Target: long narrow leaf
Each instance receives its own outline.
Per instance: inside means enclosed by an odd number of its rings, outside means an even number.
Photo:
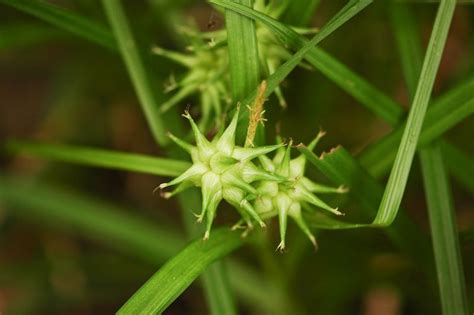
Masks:
[[[310,50],[304,56],[308,62],[338,84],[342,88],[357,99],[364,105],[392,124],[397,123],[403,116],[403,109],[395,102],[375,88],[336,59],[319,48],[312,45]],[[260,12],[243,8],[229,1],[217,0],[213,3],[227,7],[256,20],[262,23],[275,33],[285,47],[288,47],[294,50],[299,50],[307,44],[309,40],[298,34],[289,27],[278,21]],[[287,69],[282,75],[276,72],[268,79],[269,83],[268,92],[271,92],[286,76],[284,73],[289,73]],[[247,98],[245,104],[253,99],[255,93]],[[355,3],[350,1],[345,7]],[[351,13],[343,9],[339,12]],[[363,2],[359,5],[367,5],[367,2]],[[272,84],[273,78],[275,78],[275,83]],[[283,64],[280,68],[285,69]]]
[[[474,100],[472,97],[472,91],[474,88],[474,77],[460,85],[433,102],[426,114],[426,118],[423,124],[418,146],[423,146],[433,141],[462,120],[468,117],[474,113]],[[386,174],[395,159],[396,153],[395,147],[400,141],[402,137],[404,125],[402,125],[389,134],[370,146],[360,154],[359,159],[362,165],[368,169],[371,174],[378,178]]]
[[[401,203],[414,155],[416,149],[430,96],[444,47],[456,3],[452,0],[441,1],[436,18],[427,51],[413,103],[408,117],[406,126],[388,182],[383,196],[377,216],[373,223],[390,224],[395,218],[396,213]]]
[[[404,114],[402,107],[339,61],[318,47],[314,47],[304,56],[309,62],[365,106],[392,125],[398,124]],[[433,140],[435,136],[440,135],[458,122],[474,112],[471,100],[466,98],[461,99],[462,95],[468,95],[472,90],[471,81],[463,84],[434,103],[427,113],[426,121],[419,141],[427,143]],[[395,158],[396,153],[393,149],[400,140],[403,132],[400,127],[382,143],[374,145],[369,151],[361,156],[361,163],[368,168],[371,174],[380,177],[389,169]],[[257,20],[267,26],[279,36],[285,46],[295,49],[300,49],[308,40],[301,36],[285,25],[259,12],[243,9],[234,5],[235,9],[239,8],[239,12]],[[282,80],[277,78],[272,85],[272,75],[269,79],[268,94]],[[244,100],[245,104],[250,103],[255,96],[255,92]],[[452,107],[449,111],[445,108],[444,101]],[[226,6],[228,2],[221,2],[217,3]],[[434,108],[439,108],[442,110],[438,112]]]
[[[256,34],[255,25],[254,21],[231,10],[226,10],[225,15],[227,36],[229,56],[229,60],[231,80],[231,89],[234,101],[239,101],[250,92],[258,85],[260,78],[260,71],[259,58]],[[253,1],[249,0],[235,0],[234,2],[251,9]]]
[[[66,30],[90,41],[112,50],[116,49],[116,44],[112,35],[105,26],[99,24],[91,21],[72,12],[47,2],[35,0],[0,0],[0,3],[7,5],[45,21],[62,29]]]
[[[101,0],[110,24],[118,44],[119,49],[122,56],[131,79],[152,134],[157,143],[163,145],[167,144],[169,140],[166,134],[158,104],[144,65],[124,11],[119,0]]]
[[[267,79],[268,85],[266,92],[267,96],[271,94],[275,89],[291,72],[302,60],[306,56],[310,54],[310,52],[314,50],[316,45],[354,16],[371,3],[371,0],[352,0],[345,6],[310,40],[303,39],[291,29],[285,26],[276,20],[262,13],[237,4],[227,0],[214,0],[209,2],[225,7],[225,8],[234,10],[241,14],[258,20],[269,26],[284,42],[296,40],[299,41],[298,50],[293,56],[282,65]],[[249,104],[258,92],[255,89],[251,94],[247,96],[243,102],[245,104]],[[297,46],[293,44],[289,47]]]
[[[378,207],[383,194],[383,187],[361,167],[359,163],[342,147],[338,147],[323,155],[319,158],[307,148],[302,145],[298,145],[298,150],[305,155],[309,162],[315,166],[328,178],[336,184],[345,186],[350,188],[350,195],[362,205],[367,222],[370,222],[376,216]],[[408,253],[420,263],[427,267],[427,271],[429,274],[432,265],[429,242],[425,235],[423,235],[418,227],[401,211],[392,225],[386,227],[384,230],[393,242],[399,246],[402,250]],[[374,224],[342,222],[338,220],[332,219],[320,215],[312,218],[312,226],[320,228],[341,229],[367,227],[379,227],[386,226],[383,222]]]
[[[433,246],[435,255],[436,264],[443,314],[456,314],[465,315],[469,314],[467,300],[464,276],[455,217],[449,186],[448,180],[443,161],[439,142],[419,151],[422,163],[423,176],[429,215]]]
[[[429,215],[432,239],[443,312],[443,314],[468,314],[465,286],[455,217],[448,180],[443,161],[439,140],[421,149],[419,155],[421,163]],[[410,46],[420,47],[421,43],[418,36],[413,32],[407,31],[408,27],[415,30],[414,19],[407,6],[393,6],[391,9],[395,31],[398,35],[398,43],[408,89],[413,96],[415,89],[414,80],[417,76],[421,68],[421,53],[415,50],[410,52],[403,47]],[[426,121],[428,123],[428,114]]]
[[[207,242],[199,238],[188,246],[168,262],[139,289],[122,307],[117,314],[154,314],[163,312],[212,262],[228,254],[243,244],[243,240],[238,233],[233,232],[228,229],[220,229],[213,232],[212,236]]]
[[[91,166],[101,167],[153,174],[163,176],[177,176],[184,172],[190,165],[188,162],[170,159],[152,157],[144,155],[127,153],[79,146],[57,145],[36,142],[16,141],[9,141],[6,146],[7,150],[12,153],[16,153],[32,155],[48,159]]]

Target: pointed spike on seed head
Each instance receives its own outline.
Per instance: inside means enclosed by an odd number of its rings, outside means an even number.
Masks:
[[[197,180],[197,178],[201,176],[206,172],[207,172],[207,168],[202,164],[194,164],[179,176],[167,183],[163,183],[159,185],[159,188],[162,189],[171,186],[179,184],[185,181],[189,181],[193,182]]]
[[[201,212],[198,218],[198,222],[202,221],[203,217],[207,215],[209,219],[210,212],[214,211],[210,217],[212,221],[216,210],[219,203],[222,198],[222,189],[219,176],[211,172],[208,172],[202,176],[201,181],[202,207]]]
[[[290,208],[292,202],[290,198],[287,194],[283,193],[279,193],[276,197],[276,204],[278,213],[279,225],[280,239],[281,241],[279,247],[282,251],[285,247],[285,243],[287,227],[287,220],[288,212]]]
[[[337,187],[334,187],[318,183],[315,182],[304,176],[301,180],[302,185],[309,191],[315,193],[346,193],[349,189],[342,185]]]
[[[345,193],[349,192],[350,189],[347,187],[343,185],[339,185],[341,186],[338,186],[337,191],[339,193]]]
[[[290,171],[291,151],[291,147],[293,142],[291,138],[290,140],[285,151],[282,162],[278,165],[277,169],[277,173],[284,176],[289,177],[290,175]]]
[[[177,144],[177,145],[190,154],[192,153],[193,149],[195,149],[196,148],[192,145],[186,142],[175,136],[170,132],[167,133],[167,134],[170,139]]]
[[[206,160],[214,153],[214,149],[213,149],[211,144],[201,132],[190,114],[188,110],[187,109],[183,115],[183,117],[184,117],[189,120],[196,141],[196,145],[198,153],[201,158]]]
[[[255,181],[261,181],[263,180],[281,182],[286,180],[286,178],[285,177],[274,173],[263,170],[257,167],[249,162],[244,165],[241,170],[241,174],[244,181],[251,183]]]
[[[158,46],[154,46],[151,50],[153,54],[155,54],[166,58],[184,66],[190,68],[192,68],[195,63],[195,58],[192,56],[173,51],[169,50],[163,48]]]
[[[258,222],[261,228],[266,228],[266,225],[255,210],[252,206],[248,201],[244,199],[244,200],[241,201],[240,206],[240,207],[248,213],[254,220]]]
[[[316,240],[316,239],[310,230],[306,223],[304,219],[301,211],[301,207],[299,203],[293,203],[291,207],[290,208],[289,214],[294,220],[297,224],[301,231],[306,235],[313,245],[315,249],[316,251],[318,247]]]
[[[187,181],[184,182],[181,182],[174,190],[170,192],[166,192],[162,191],[161,192],[160,194],[162,198],[167,199],[168,199],[194,185],[191,182]],[[155,187],[155,189],[154,192],[156,189]]]
[[[307,148],[311,151],[313,151],[321,139],[321,138],[325,136],[326,132],[321,129],[320,130],[314,139],[308,144]]]
[[[333,208],[331,207],[322,200],[307,190],[307,189],[300,185],[297,185],[294,192],[298,197],[301,201],[307,202],[332,213],[338,215],[343,215],[343,213],[339,212],[337,207]]]
[[[268,145],[270,146],[255,147],[251,148],[247,148],[235,147],[232,156],[233,157],[238,160],[243,161],[249,161],[255,158],[260,155],[264,155],[277,149],[281,147],[283,145]]]
[[[160,110],[163,114],[176,105],[195,91],[197,90],[197,86],[195,85],[186,85],[181,88],[169,99],[165,102],[161,104],[160,109]]]
[[[263,167],[266,171],[273,172],[275,171],[275,167],[271,159],[269,158],[265,155],[259,155],[258,158]]]
[[[302,153],[301,155],[294,159],[290,160],[290,177],[294,178],[296,177],[300,177],[304,176],[306,162],[306,158]]]
[[[233,174],[233,173],[229,171],[224,173],[221,177],[224,187],[233,186],[238,188],[248,193],[255,194],[257,193],[256,189],[241,178],[240,177]]]
[[[205,241],[209,240],[210,234],[210,230],[206,230],[203,237],[203,241]]]
[[[236,110],[230,124],[228,126],[220,137],[218,143],[217,141],[217,146],[218,150],[223,152],[229,155],[231,155],[235,145],[235,139],[236,131],[238,120],[240,110],[240,106],[237,106]]]
[[[278,252],[283,253],[286,251],[285,240],[281,240],[279,244],[276,249],[276,251],[280,251]]]

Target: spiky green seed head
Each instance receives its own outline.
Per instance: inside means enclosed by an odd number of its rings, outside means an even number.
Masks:
[[[264,227],[265,225],[250,201],[255,199],[257,192],[252,183],[263,180],[269,182],[285,180],[282,176],[277,176],[256,166],[252,160],[279,148],[282,145],[276,145],[251,148],[246,148],[235,145],[235,136],[239,112],[237,108],[230,125],[221,134],[210,141],[202,134],[190,114],[186,112],[183,116],[189,120],[196,142],[195,147],[171,135],[171,139],[188,152],[191,156],[193,165],[182,174],[168,183],[164,183],[159,186],[161,189],[178,184],[177,190],[181,191],[190,186],[201,187],[202,197],[202,208],[198,218],[198,222],[206,221],[205,240],[209,237],[212,225],[219,204],[223,199],[236,208],[250,227],[253,221]],[[175,191],[167,194],[169,196],[175,195]]]
[[[272,160],[265,156],[259,157],[260,162],[267,171],[286,178],[286,180],[277,182],[273,181],[261,181],[256,185],[257,197],[254,202],[254,207],[258,214],[264,217],[279,216],[280,243],[276,249],[284,252],[288,216],[294,220],[299,227],[307,236],[314,246],[317,246],[316,240],[306,223],[301,212],[303,208],[310,208],[309,205],[329,211],[334,214],[338,215],[342,215],[337,208],[333,208],[317,197],[315,193],[342,193],[348,191],[343,187],[339,187],[335,188],[316,183],[305,177],[305,171],[306,159],[303,154],[292,160],[290,155],[292,142],[290,142],[286,148],[279,148]],[[312,150],[324,133],[320,132],[316,138],[309,146]]]

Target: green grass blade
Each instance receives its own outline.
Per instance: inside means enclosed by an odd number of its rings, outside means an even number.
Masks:
[[[467,314],[468,312],[464,279],[457,229],[448,180],[443,161],[439,142],[434,142],[420,150],[420,157],[426,195],[437,272],[438,284],[440,292],[443,314]],[[413,31],[407,31],[416,29],[412,15],[407,6],[393,6],[391,12],[395,15],[393,21],[398,38],[398,43],[406,80],[410,94],[414,93],[414,79],[421,68],[421,54],[418,50],[411,52],[403,47],[410,46],[421,46],[419,38]],[[428,114],[425,122],[428,123]],[[445,105],[441,109],[449,107]]]
[[[457,228],[448,179],[445,169],[439,144],[435,143],[420,151],[424,183],[429,215],[433,246],[434,250],[443,314],[456,314],[465,315],[469,314],[467,300],[463,268],[459,244]]]
[[[118,314],[151,314],[162,313],[210,264],[216,260],[225,256],[243,244],[243,241],[239,234],[225,228],[214,231],[211,238],[207,241],[199,239],[193,242],[164,265],[126,302],[118,312]]]
[[[395,102],[352,71],[336,59],[317,47],[312,47],[304,56],[309,63],[319,70],[364,105],[391,124],[395,124],[400,121],[404,113],[402,108]],[[265,25],[276,34],[284,46],[288,47],[294,50],[299,50],[307,44],[308,40],[284,24],[262,13],[253,10],[249,10],[228,1],[219,0],[212,2],[234,10],[258,21]],[[275,73],[269,79],[269,92],[287,76]],[[247,98],[244,104],[252,100],[255,95],[255,93]],[[281,76],[271,85],[272,77],[278,78],[277,76]],[[351,1],[346,7],[355,2]],[[365,2],[360,5],[369,4]],[[349,12],[340,10],[347,14]]]
[[[169,140],[166,134],[158,104],[144,65],[124,11],[119,0],[101,0],[118,45],[119,49],[124,61],[144,113],[152,134],[156,142],[161,145],[167,144]]]
[[[296,53],[282,65],[267,79],[268,83],[268,87],[266,93],[268,97],[275,89],[291,72],[302,60],[305,56],[310,54],[314,49],[316,45],[345,23],[371,3],[371,0],[353,0],[346,5],[310,40],[303,39]],[[276,20],[262,13],[237,4],[227,0],[215,0],[210,2],[222,6],[227,9],[234,10],[239,13],[264,23],[278,35],[285,40],[300,39],[300,36],[290,28],[287,27]],[[255,96],[257,91],[255,90],[243,100],[243,104],[249,104]],[[296,37],[292,37],[292,34],[296,34]]]
[[[465,154],[465,153],[456,147],[448,143],[442,141],[441,145],[444,161],[446,165],[449,170],[456,178],[459,181],[474,195],[474,158]]]
[[[146,220],[131,214],[125,210],[98,200],[42,183],[35,184],[30,181],[5,177],[0,177],[0,204],[11,213],[28,219],[39,221],[46,225],[58,227],[69,232],[73,231],[88,238],[95,240],[151,263],[162,262],[177,253],[178,249],[184,245],[184,240],[175,232],[164,226],[158,226]]]
[[[421,133],[418,146],[422,146],[430,143],[461,121],[474,113],[474,100],[471,95],[474,88],[474,77],[461,84],[433,102],[428,109]],[[369,147],[360,154],[359,159],[362,165],[368,169],[371,174],[378,178],[384,176],[389,169],[395,159],[396,153],[395,147],[400,141],[402,137],[405,123],[391,133]]]
[[[227,35],[231,84],[231,90],[234,101],[239,101],[256,87],[260,80],[260,69],[258,49],[255,28],[255,22],[248,18],[230,10],[225,10],[225,18]],[[250,8],[254,2],[250,0],[235,0],[235,2]]]
[[[394,27],[394,32],[401,61],[404,76],[409,94],[413,97],[416,91],[415,91],[419,77],[423,61],[422,52],[422,48],[419,41],[416,32],[419,29],[413,16],[406,5],[399,5],[391,2],[391,4],[387,9]]]
[[[202,275],[202,278],[204,282],[206,298],[208,302],[210,310],[210,314],[237,314],[235,302],[232,293],[227,264],[222,260],[209,266]]]
[[[261,78],[260,60],[256,34],[256,27],[254,21],[231,10],[225,10],[225,20],[227,36],[232,98],[235,104],[239,102],[257,87]],[[249,110],[243,110],[240,114],[240,122],[237,128],[237,136],[238,142],[244,142],[249,124]],[[256,132],[255,138],[253,142],[258,145],[264,143],[264,131],[262,127],[258,126]],[[247,8],[251,8],[253,4],[253,0],[231,0]],[[245,106],[252,104],[248,102],[243,105]]]
[[[397,154],[380,206],[377,216],[373,223],[390,224],[394,219],[401,203],[414,155],[416,149],[430,96],[444,47],[456,3],[452,0],[441,1],[436,18],[427,51],[416,92]]]
[[[376,181],[352,156],[349,152],[342,147],[338,147],[318,157],[303,145],[298,145],[298,150],[306,156],[309,162],[334,183],[338,185],[343,185],[350,188],[349,193],[361,206],[364,211],[364,216],[369,223],[375,216],[383,194],[383,186]],[[419,227],[415,224],[401,211],[392,225],[386,227],[384,230],[393,242],[412,257],[427,268],[428,274],[432,268],[431,249],[427,237],[420,231]],[[322,216],[314,216],[311,220],[313,226],[327,229],[367,227],[371,226],[376,227],[380,227],[380,225],[370,225],[363,223],[354,223],[342,222],[338,220],[325,218]]]
[[[16,9],[36,17],[62,29],[64,29],[78,36],[100,45],[109,49],[116,49],[116,43],[111,33],[105,26],[98,24],[78,15],[75,13],[44,1],[32,0],[0,0],[0,3],[10,6]]]
[[[152,174],[162,176],[177,176],[184,172],[190,165],[188,162],[177,160],[153,157],[145,155],[120,152],[79,146],[57,145],[34,142],[16,141],[9,141],[6,145],[7,150],[12,153],[26,154],[48,159],[84,165],[100,167]]]

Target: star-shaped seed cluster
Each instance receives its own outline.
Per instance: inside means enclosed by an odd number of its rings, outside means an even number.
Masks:
[[[183,116],[189,120],[197,145],[192,145],[170,134],[171,139],[190,154],[193,162],[192,166],[179,176],[171,181],[160,185],[161,189],[171,186],[177,186],[173,191],[164,193],[165,198],[171,197],[189,187],[196,186],[201,188],[202,196],[202,203],[201,212],[197,215],[199,223],[206,219],[204,239],[209,239],[212,225],[220,202],[224,200],[234,207],[240,214],[242,218],[234,228],[240,227],[245,222],[247,232],[256,221],[261,227],[265,227],[264,220],[275,216],[279,217],[280,243],[277,248],[284,251],[288,217],[292,218],[316,247],[316,240],[304,220],[302,210],[308,210],[313,211],[315,207],[329,211],[334,214],[341,215],[337,208],[332,208],[319,198],[314,193],[342,193],[347,190],[343,187],[330,187],[316,183],[304,176],[306,160],[303,154],[291,160],[291,142],[286,146],[282,143],[274,145],[257,147],[242,147],[235,144],[235,139],[239,113],[237,108],[228,127],[220,134],[215,136],[211,142],[203,135],[190,114],[186,112]],[[323,134],[321,131],[308,147],[313,150]],[[267,155],[276,150],[275,156],[271,160]]]
[[[181,175],[170,182],[161,184],[159,188],[165,188],[174,185],[178,185],[174,191],[165,196],[169,197],[188,187],[193,186],[201,187],[202,195],[202,209],[198,217],[198,223],[206,217],[206,228],[204,239],[209,238],[211,227],[219,204],[223,199],[236,208],[249,226],[255,221],[264,228],[265,224],[255,210],[250,201],[256,197],[257,191],[252,183],[263,180],[272,181],[281,181],[285,178],[270,173],[257,166],[251,161],[259,156],[264,155],[282,146],[283,145],[275,145],[252,148],[246,148],[235,145],[235,137],[239,111],[237,109],[231,122],[221,135],[215,137],[211,142],[206,139],[188,112],[183,115],[190,122],[196,142],[195,147],[171,135],[171,138],[191,155],[193,165]]]

